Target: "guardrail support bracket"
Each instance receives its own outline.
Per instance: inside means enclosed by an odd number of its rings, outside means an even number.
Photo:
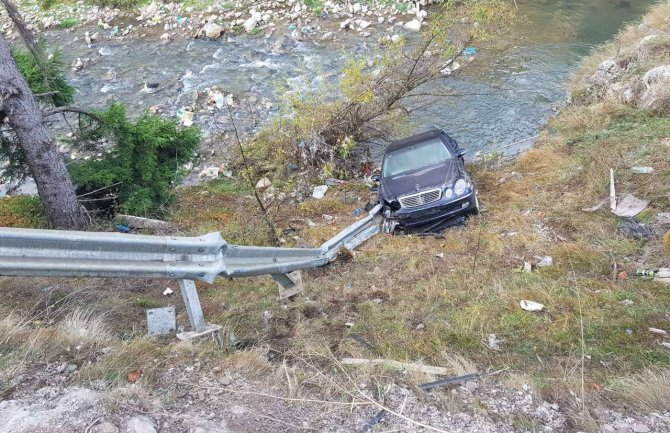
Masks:
[[[179,283],[186,311],[188,316],[192,331],[188,332],[178,333],[177,338],[183,341],[211,334],[215,334],[214,336],[215,340],[219,341],[220,337],[216,335],[222,326],[208,323],[205,321],[194,280],[179,280]]]
[[[289,273],[272,274],[272,278],[278,283],[279,293],[279,299],[281,300],[286,299],[303,292],[304,287],[300,270]]]

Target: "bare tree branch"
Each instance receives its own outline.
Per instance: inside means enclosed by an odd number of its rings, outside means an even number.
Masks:
[[[50,110],[44,112],[44,117],[49,117],[56,114],[61,113],[76,113],[85,115],[92,118],[97,121],[101,123],[101,118],[97,114],[87,110],[78,107],[70,106],[65,106],[61,107],[56,107]]]

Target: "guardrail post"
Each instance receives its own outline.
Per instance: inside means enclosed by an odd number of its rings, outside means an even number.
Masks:
[[[220,345],[220,338],[217,334],[222,327],[220,325],[210,324],[205,321],[204,316],[194,281],[182,279],[179,283],[184,303],[191,327],[192,331],[176,334],[180,340],[187,340],[209,334],[215,334],[215,339]]]
[[[194,331],[200,331],[205,328],[206,324],[195,284],[193,280],[179,280],[179,284],[188,317],[190,322],[191,328]]]

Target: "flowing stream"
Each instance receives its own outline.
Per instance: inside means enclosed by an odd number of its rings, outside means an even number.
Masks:
[[[286,28],[269,37],[231,36],[215,41],[196,39],[175,40],[167,45],[161,45],[155,38],[126,41],[104,40],[90,48],[67,32],[51,32],[48,37],[60,47],[68,63],[79,57],[95,58],[95,62],[78,73],[72,73],[69,78],[78,89],[77,105],[104,107],[112,97],[126,104],[131,114],[138,114],[154,105],[161,105],[167,115],[173,114],[191,98],[193,93],[215,85],[243,100],[276,102],[279,87],[301,92],[318,86],[321,81],[336,79],[347,55],[371,53],[381,32],[366,38],[338,33],[338,40],[324,43],[310,41],[298,42],[289,38]],[[501,56],[483,52],[470,70],[449,81],[449,87],[469,96],[436,100],[429,108],[415,112],[412,124],[417,131],[439,126],[446,130],[473,154],[477,150],[494,151],[512,154],[529,147],[555,105],[566,97],[565,83],[571,71],[591,48],[607,40],[625,23],[640,17],[652,0],[517,0],[519,10],[529,18],[521,27],[522,40]],[[217,125],[224,122],[225,112],[221,112],[206,119],[195,118],[195,123],[208,132],[216,131]],[[145,83],[159,83],[159,92],[151,95],[141,91]],[[387,25],[380,25],[378,31],[386,30]]]

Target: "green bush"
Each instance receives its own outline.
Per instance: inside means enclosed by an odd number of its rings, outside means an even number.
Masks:
[[[58,92],[50,97],[52,103],[57,106],[63,106],[72,103],[75,91],[68,83],[63,71],[65,66],[59,51],[55,51],[52,56],[48,57],[44,54],[46,72],[41,69],[31,53],[27,51],[12,49],[12,55],[21,73],[25,79],[33,93],[39,94],[41,93]],[[44,52],[44,47],[43,43],[39,43],[37,48]]]
[[[69,164],[70,175],[77,186],[79,195],[105,188],[103,193],[116,195],[115,205],[124,212],[138,215],[160,215],[173,200],[172,190],[182,180],[185,173],[183,166],[191,160],[201,138],[200,131],[196,128],[179,129],[176,121],[163,119],[157,116],[146,114],[142,116],[134,123],[127,120],[124,106],[114,103],[107,112],[99,113],[102,125],[86,136],[88,140],[98,141],[104,138],[111,138],[117,143],[105,156],[85,161],[77,160]]]

